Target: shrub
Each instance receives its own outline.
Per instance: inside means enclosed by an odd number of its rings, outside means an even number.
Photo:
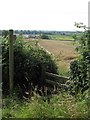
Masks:
[[[40,38],[41,36],[41,39],[49,39],[49,36],[45,34],[41,34]]]
[[[37,85],[42,83],[43,81],[40,79],[41,75],[42,68],[46,69],[44,70],[46,71],[54,73],[57,73],[57,68],[55,63],[52,59],[52,58],[47,52],[42,49],[37,47],[33,47],[28,44],[26,44],[23,40],[22,36],[19,36],[16,40],[15,42],[14,40],[14,86],[20,85],[18,86],[20,86],[22,90],[26,90],[30,89],[30,88],[31,83],[33,83],[33,85]],[[9,93],[9,48],[8,39],[6,38],[2,38],[2,59],[3,57],[2,62],[2,73],[3,71],[2,80],[3,84],[2,85],[4,95],[5,93]]]
[[[87,30],[83,32],[81,36],[77,37],[76,35],[75,40],[77,41],[78,39],[78,43],[79,43],[77,47],[78,48],[76,48],[79,53],[79,55],[78,59],[72,62],[71,63],[70,65],[71,75],[70,77],[73,82],[75,87],[74,87],[77,94],[80,90],[82,93],[85,92],[89,87],[89,81],[90,77],[89,79],[90,75],[89,76],[90,72],[89,74],[90,69],[89,71],[90,67],[89,69],[90,63],[90,31],[88,30],[87,32]]]
[[[85,61],[80,61],[76,60],[72,62],[71,61],[70,67],[71,73],[70,71],[71,78],[70,76],[71,80],[73,80],[75,91],[77,93],[81,91],[82,93],[89,88],[88,84],[88,80],[87,69],[87,63],[86,65]]]

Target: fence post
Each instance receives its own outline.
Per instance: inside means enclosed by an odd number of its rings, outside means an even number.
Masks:
[[[44,86],[45,84],[45,65],[43,63],[41,66],[41,80],[43,83]]]
[[[16,35],[13,35],[13,41],[17,40],[16,39]]]
[[[9,77],[10,87],[9,85],[10,89],[10,95],[12,95],[13,90],[13,86],[14,82],[13,84],[14,72],[14,60],[13,56],[14,58],[13,53],[13,30],[9,30]]]

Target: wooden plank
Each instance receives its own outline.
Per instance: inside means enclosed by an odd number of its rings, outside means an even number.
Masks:
[[[53,81],[58,82],[62,84],[66,82],[66,81],[70,79],[67,77],[62,76],[51,73],[47,72],[45,73],[46,75],[46,79],[49,79]]]
[[[60,83],[52,81],[48,79],[45,80],[46,82],[47,83],[58,86],[59,87],[61,87]]]
[[[50,84],[54,86],[54,85],[60,88],[62,88],[67,90],[69,86],[65,84],[61,84],[57,82],[52,81],[48,79],[46,79],[46,83]]]

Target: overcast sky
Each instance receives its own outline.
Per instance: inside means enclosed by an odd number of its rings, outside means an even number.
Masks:
[[[87,25],[88,23],[88,4],[89,0],[0,0],[0,29],[19,29],[28,30],[26,29],[33,30],[65,30],[63,31],[71,30],[75,30],[74,23],[75,22],[82,22]]]

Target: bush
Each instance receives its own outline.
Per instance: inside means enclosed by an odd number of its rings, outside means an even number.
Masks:
[[[71,77],[70,77],[72,81],[73,79],[74,87],[76,89],[74,89],[76,93],[80,92],[81,90],[82,93],[88,89],[89,88],[88,81],[87,68],[87,66],[85,62],[84,61],[80,61],[76,60],[72,62],[71,61],[70,68],[71,72],[70,73]]]
[[[41,39],[49,39],[49,36],[45,34],[41,34]]]
[[[37,85],[41,85],[44,80],[42,80],[40,79],[42,70],[43,67],[45,70],[46,71],[54,73],[57,73],[57,68],[55,63],[52,59],[51,56],[42,49],[37,47],[33,47],[28,44],[26,44],[23,40],[22,36],[19,36],[16,40],[15,42],[14,40],[14,86],[20,85],[18,86],[20,86],[22,90],[26,90],[30,89],[30,86],[32,82],[34,86]],[[2,62],[2,73],[3,71],[2,79],[3,85],[2,83],[3,93],[5,94],[9,93],[9,48],[8,39],[6,38],[2,38],[2,59],[3,57]]]
[[[90,31],[86,31],[80,36],[75,38],[76,42],[78,40],[79,45],[77,47],[77,51],[79,52],[79,56],[78,59],[72,62],[71,63],[70,65],[71,75],[70,77],[74,84],[76,93],[80,92],[84,93],[89,87],[89,76],[90,72],[89,74],[90,69],[89,71],[90,67],[89,69],[90,63],[90,48],[89,50],[90,44]]]

